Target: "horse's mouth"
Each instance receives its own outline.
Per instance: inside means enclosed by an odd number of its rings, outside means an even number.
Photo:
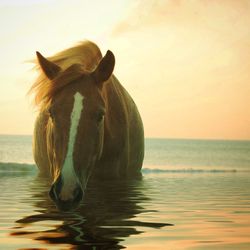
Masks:
[[[63,212],[68,212],[76,210],[79,207],[80,203],[81,202],[73,202],[73,203],[69,201],[70,202],[66,201],[68,202],[60,202],[62,201],[54,203],[56,204],[57,209]]]
[[[53,189],[51,189],[49,193],[49,195],[52,200],[55,204],[58,209],[59,210],[64,212],[73,211],[78,208],[82,200],[83,194],[83,192],[78,192],[74,199],[75,200],[61,200],[57,198]]]

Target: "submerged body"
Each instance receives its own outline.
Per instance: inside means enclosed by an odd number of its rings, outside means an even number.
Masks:
[[[35,161],[42,174],[50,177],[53,181],[51,196],[60,209],[68,210],[78,205],[82,197],[89,178],[98,178],[101,182],[102,178],[132,178],[140,176],[144,153],[144,136],[142,120],[134,102],[128,93],[112,73],[115,61],[113,54],[109,51],[103,59],[99,48],[91,42],[85,42],[78,46],[64,51],[48,60],[44,58],[38,52],[38,60],[42,70],[42,74],[33,88],[36,93],[36,100],[40,110],[35,126],[33,141],[33,149]]]

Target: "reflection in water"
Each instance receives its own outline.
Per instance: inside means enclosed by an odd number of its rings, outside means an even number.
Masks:
[[[32,194],[32,200],[35,201],[34,208],[34,215],[27,216],[16,221],[17,225],[12,231],[11,235],[26,237],[47,244],[65,244],[73,249],[119,249],[124,248],[121,243],[126,238],[143,232],[137,228],[147,227],[156,228],[160,228],[171,225],[166,223],[156,223],[144,222],[136,220],[137,215],[153,211],[145,209],[145,204],[149,200],[145,193],[144,180],[122,181],[121,180],[113,182],[106,181],[89,183],[83,203],[75,212],[59,212],[48,196],[49,185],[43,178],[39,177],[30,186]],[[46,230],[33,231],[29,228],[37,222],[47,224],[52,223],[54,227],[46,227]],[[31,202],[29,199],[27,202]]]

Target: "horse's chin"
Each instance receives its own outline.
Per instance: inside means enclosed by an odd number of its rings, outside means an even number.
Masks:
[[[61,202],[57,203],[59,202],[55,203],[58,210],[64,212],[72,212],[76,210],[80,205],[80,203],[75,203]]]
[[[81,201],[82,200],[73,202],[71,201],[60,201],[56,200],[56,202],[54,199],[54,202],[58,210],[64,212],[70,212],[74,211],[80,206],[81,202]]]

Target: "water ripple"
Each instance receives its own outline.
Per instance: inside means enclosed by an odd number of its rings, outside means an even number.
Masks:
[[[94,182],[89,184],[83,203],[75,212],[59,212],[48,197],[49,186],[46,180],[31,173],[17,176],[6,176],[1,178],[0,202],[0,249],[120,249],[126,247],[130,249],[207,249],[211,246],[219,249],[228,248],[233,245],[235,249],[248,249],[244,246],[250,246],[250,226],[248,222],[250,218],[250,179],[248,175],[238,173],[193,175],[182,174],[168,175],[167,178],[148,174],[141,180],[109,182],[110,181]]]

